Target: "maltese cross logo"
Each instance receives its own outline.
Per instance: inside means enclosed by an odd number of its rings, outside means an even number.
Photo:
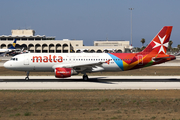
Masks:
[[[160,43],[153,41],[155,43],[155,47],[154,45],[153,49],[160,46],[160,48],[158,54],[162,51],[164,53],[165,53],[165,49],[164,51],[165,47],[167,48],[168,46],[168,42],[164,43],[164,41],[166,37],[166,34],[162,39],[158,34],[158,37],[160,41]]]

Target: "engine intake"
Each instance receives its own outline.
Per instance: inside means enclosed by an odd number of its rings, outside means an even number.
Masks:
[[[72,75],[77,75],[78,74],[74,69],[70,68],[55,68],[55,77],[60,78],[72,77],[70,76]]]

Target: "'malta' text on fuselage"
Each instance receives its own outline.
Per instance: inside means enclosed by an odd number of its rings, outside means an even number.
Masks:
[[[33,56],[32,61],[35,62],[43,62],[45,63],[50,62],[63,62],[63,57],[62,56],[58,56],[54,55],[53,56],[49,55],[49,57],[47,56]]]

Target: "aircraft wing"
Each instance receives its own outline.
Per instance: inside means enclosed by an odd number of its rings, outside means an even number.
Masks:
[[[7,49],[7,50],[4,51],[0,53],[0,56],[4,56],[8,53],[13,52],[11,51]]]
[[[104,63],[106,62],[96,62],[86,63],[88,62],[84,63],[86,62],[79,64],[74,63],[73,65],[73,63],[71,64],[72,63],[66,64],[58,64],[53,66],[52,68],[62,67],[63,68],[69,68],[82,67],[89,67],[100,66]]]
[[[102,66],[103,63],[105,63],[109,64],[109,60],[105,62],[91,62],[87,63],[89,62],[84,62],[80,64],[78,63],[79,64],[74,63],[70,64],[58,64],[53,66],[52,68],[54,69],[58,67],[65,68],[72,68],[78,72],[94,72],[103,71],[104,69]]]
[[[5,53],[1,53],[0,56],[5,56],[6,53],[4,52]]]

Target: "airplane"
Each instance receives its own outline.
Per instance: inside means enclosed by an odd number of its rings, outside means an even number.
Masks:
[[[16,39],[15,39],[12,45],[10,45],[12,46],[7,49],[0,49],[0,53],[2,57],[3,56],[7,53],[11,52],[16,49]]]
[[[55,77],[60,78],[65,78],[82,73],[83,75],[83,80],[87,80],[89,79],[87,73],[96,72],[111,71],[115,72],[119,71],[123,71],[137,69],[146,67],[162,63],[176,59],[176,57],[175,56],[166,54],[167,49],[172,29],[172,26],[164,26],[160,31],[153,39],[144,50],[138,53],[30,53],[20,54],[13,57],[8,61],[4,63],[4,67],[8,69],[20,71],[26,71],[27,73],[25,79],[25,80],[29,80],[29,72],[33,71],[42,72],[51,72],[49,71],[55,72]]]

